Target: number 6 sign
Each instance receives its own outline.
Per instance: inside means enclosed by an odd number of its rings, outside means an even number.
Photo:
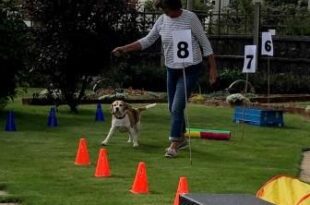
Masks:
[[[262,32],[262,49],[261,53],[262,55],[273,56],[273,49],[272,36],[270,32]]]
[[[192,63],[193,61],[192,45],[191,30],[180,30],[178,31],[173,31],[172,33],[173,41],[174,63]]]
[[[256,53],[256,45],[246,45],[245,47],[244,60],[243,73],[255,73],[256,69],[257,56]]]

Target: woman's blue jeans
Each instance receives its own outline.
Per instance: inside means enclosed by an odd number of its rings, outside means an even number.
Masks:
[[[185,99],[185,93],[184,89],[185,85],[183,75],[183,69],[177,69],[167,68],[167,81],[168,101],[169,109],[171,116],[171,120],[170,135],[169,140],[172,142],[182,141],[186,130],[185,120],[184,113],[186,102],[190,96],[193,90],[197,84],[199,76],[200,76],[202,68],[202,63],[191,66],[185,68],[186,84],[187,95],[187,99]]]

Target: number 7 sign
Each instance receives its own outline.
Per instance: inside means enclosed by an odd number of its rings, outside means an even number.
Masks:
[[[256,45],[246,45],[245,48],[244,56],[244,60],[243,73],[255,73],[256,69],[257,55],[256,56],[257,49]]]
[[[193,61],[192,42],[191,30],[187,29],[189,30],[184,30],[174,31],[172,32],[173,40],[173,45],[174,59],[174,63],[192,63]]]

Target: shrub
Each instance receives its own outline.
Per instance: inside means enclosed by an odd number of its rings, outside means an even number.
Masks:
[[[250,103],[250,100],[246,97],[239,93],[234,93],[236,94],[232,94],[226,97],[226,101],[229,105],[233,106],[242,105],[246,105]]]

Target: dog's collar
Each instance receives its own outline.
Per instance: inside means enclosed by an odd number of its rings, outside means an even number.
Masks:
[[[124,119],[127,113],[127,111],[121,116],[119,116],[114,113],[113,114],[116,119]]]
[[[114,115],[116,119],[121,119],[125,118],[126,115],[120,116],[121,117]]]

